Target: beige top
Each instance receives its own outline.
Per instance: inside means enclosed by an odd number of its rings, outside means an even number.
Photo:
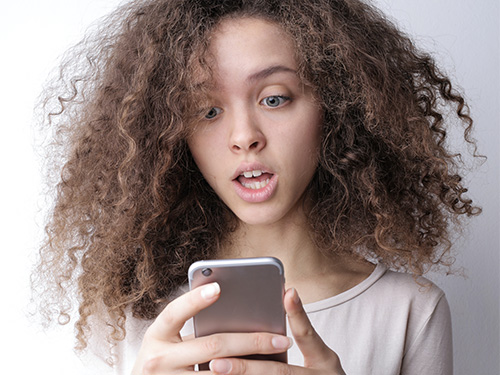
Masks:
[[[371,275],[362,282],[348,291],[327,299],[305,305],[306,310],[313,325],[328,346],[339,355],[343,367],[347,375],[423,375],[449,375],[453,373],[451,323],[449,307],[444,294],[439,288],[424,278],[416,280],[410,275],[391,271],[378,264]],[[145,331],[151,322],[128,319],[127,326],[127,338],[115,348],[118,362],[112,369],[105,365],[96,373],[97,361],[92,361],[93,373],[124,375],[130,374]],[[289,363],[299,365],[303,364],[303,357],[295,344],[289,351]],[[186,335],[192,333],[192,324],[188,321],[181,334]]]

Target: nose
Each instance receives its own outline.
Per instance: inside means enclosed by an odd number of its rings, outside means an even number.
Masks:
[[[266,138],[260,126],[258,119],[249,112],[241,112],[231,118],[231,123],[232,121],[231,132],[229,138],[229,146],[232,152],[238,153],[245,152],[251,152],[249,151],[257,152],[261,151],[266,145]]]

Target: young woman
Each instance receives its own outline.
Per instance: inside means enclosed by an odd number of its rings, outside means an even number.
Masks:
[[[89,64],[86,70],[71,57],[63,68],[62,77],[69,77],[67,95],[48,96],[49,123],[55,128],[55,147],[62,146],[61,162],[52,168],[61,171],[53,213],[47,226],[47,240],[41,251],[39,286],[47,285],[47,312],[57,303],[59,317],[68,317],[75,286],[78,299],[77,338],[82,349],[94,338],[107,346],[102,355],[111,357],[117,374],[167,374],[192,372],[196,363],[209,362],[213,374],[452,374],[450,311],[443,292],[421,276],[433,265],[449,266],[449,225],[455,218],[480,212],[464,194],[456,156],[446,148],[446,127],[462,121],[467,142],[472,123],[463,100],[431,60],[373,8],[359,1],[237,1],[153,0],[133,2],[120,8],[80,53]],[[284,262],[287,286],[284,302],[293,339],[263,332],[248,334],[223,334],[193,339],[189,319],[217,300],[221,292],[216,283],[184,293],[188,266],[199,259],[275,256]],[[243,360],[236,356],[282,352],[289,349],[289,363]]]

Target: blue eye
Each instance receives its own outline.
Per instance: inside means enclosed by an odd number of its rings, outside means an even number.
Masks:
[[[217,107],[212,107],[205,116],[206,119],[212,119],[216,117],[216,116],[222,112],[222,109],[221,109]]]
[[[275,96],[271,96],[264,98],[261,102],[261,103],[269,107],[274,108],[278,107],[282,105],[289,100],[291,99],[289,98],[284,96],[278,95],[273,95]]]

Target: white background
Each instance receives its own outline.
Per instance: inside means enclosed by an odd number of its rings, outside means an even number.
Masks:
[[[0,108],[2,116],[0,153],[2,181],[0,185],[1,209],[2,266],[0,274],[1,296],[0,321],[2,372],[8,367],[13,374],[83,374],[86,370],[72,351],[73,339],[71,326],[43,332],[27,314],[29,301],[29,274],[36,255],[36,248],[41,235],[41,178],[36,154],[33,149],[32,114],[33,106],[49,71],[55,67],[61,54],[80,39],[87,27],[119,3],[115,0],[21,0],[3,5],[0,14],[0,84]],[[484,208],[483,214],[472,221],[468,231],[456,245],[457,265],[465,268],[468,277],[429,275],[446,291],[452,310],[454,328],[455,374],[499,374],[499,306],[500,249],[499,206],[500,164],[499,160],[500,130],[500,60],[499,23],[500,13],[498,0],[377,0],[377,4],[395,19],[405,30],[416,38],[418,44],[433,51],[466,93],[476,124],[475,136],[479,143],[480,151],[488,156],[488,161],[469,175],[471,196]]]

